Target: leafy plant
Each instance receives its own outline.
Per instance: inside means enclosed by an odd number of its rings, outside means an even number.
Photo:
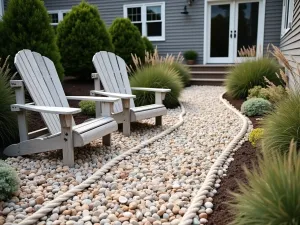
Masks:
[[[81,109],[83,114],[90,116],[95,116],[96,108],[95,103],[94,101],[90,101],[84,100],[85,101],[81,101],[79,102],[79,106]]]
[[[5,161],[0,160],[0,199],[1,201],[9,199],[14,192],[18,191],[20,183],[18,176],[14,168],[11,167],[4,162]]]
[[[284,151],[290,153],[285,155],[276,154],[271,158],[268,156],[264,156],[264,158],[259,160],[259,167],[254,169],[252,172],[246,169],[246,173],[248,180],[247,184],[239,183],[239,193],[233,193],[234,198],[230,205],[232,212],[235,216],[232,225],[267,225],[295,225],[300,224],[300,190],[300,154],[298,153],[295,145],[291,144],[290,151],[288,148]]]
[[[4,147],[16,140],[18,133],[18,129],[17,124],[16,115],[15,113],[11,111],[10,105],[15,103],[15,98],[13,89],[10,87],[9,80],[11,75],[10,74],[10,70],[8,64],[8,56],[7,58],[2,64],[1,57],[0,60],[0,128],[1,126],[0,133],[0,146]]]
[[[184,52],[184,56],[185,60],[196,60],[198,56],[197,52],[192,50],[191,50]]]
[[[272,82],[277,85],[281,84],[281,79],[277,77],[276,73],[280,72],[279,71],[279,66],[277,62],[269,58],[261,58],[259,59],[246,61],[237,65],[230,71],[229,75],[227,75],[225,83],[226,84],[226,88],[228,92],[232,97],[237,98],[246,98],[248,94],[248,90],[256,86],[266,87],[268,82],[264,79],[266,78]]]
[[[164,103],[168,108],[172,108],[177,107],[179,103],[178,99],[183,88],[183,84],[180,79],[178,72],[166,65],[159,64],[159,65],[144,67],[142,69],[138,69],[130,78],[131,87],[135,87],[158,88],[164,88],[171,89],[171,92],[167,93],[165,98]],[[135,91],[132,93],[136,95],[135,103],[137,106],[141,106],[155,103],[155,95],[153,92],[139,91]]]
[[[274,152],[278,151],[282,152],[286,152],[289,146],[290,141],[294,140],[299,147],[300,139],[300,106],[300,93],[296,92],[288,95],[284,101],[280,101],[276,106],[275,111],[266,116],[262,122],[264,130],[263,140],[262,143],[265,149],[271,154]]]
[[[54,63],[61,81],[63,78],[64,71],[60,61],[61,57],[56,43],[56,39],[54,31],[50,24],[50,20],[46,9],[44,6],[44,2],[39,0],[10,0],[8,2],[8,6],[3,16],[1,24],[1,35],[0,56],[12,56],[10,61],[13,66],[13,58],[17,52],[23,49],[30,49],[50,58]]]
[[[145,48],[143,40],[141,36],[141,34],[137,27],[133,24],[131,22],[129,19],[121,18],[116,18],[113,22],[109,29],[109,31],[112,37],[112,41],[114,46],[115,46],[115,51],[116,55],[117,55],[124,59],[128,66],[132,64],[132,59],[131,54],[136,54],[139,58],[143,59],[145,55]]]
[[[247,99],[254,98],[265,98],[265,96],[262,96],[261,93],[262,87],[260,86],[254,86],[254,87],[248,90],[248,95]]]
[[[249,136],[249,140],[253,147],[256,147],[258,142],[261,140],[263,135],[264,129],[260,128],[255,128],[257,129],[253,129],[250,133]]]
[[[262,88],[261,91],[261,96],[265,96],[263,97],[268,100],[272,103],[277,103],[283,100],[287,97],[288,93],[284,87],[280,85],[278,86],[270,86],[266,88]]]
[[[113,51],[113,46],[111,37],[106,28],[105,24],[101,19],[97,7],[91,5],[84,1],[83,1],[78,5],[73,7],[71,11],[65,16],[63,21],[58,24],[57,31],[57,37],[58,43],[62,56],[62,62],[67,74],[75,76],[81,79],[89,79],[90,75],[93,70],[92,58],[95,53],[102,50],[107,51]]]
[[[153,54],[154,52],[154,48],[152,42],[150,41],[149,40],[147,37],[143,37],[142,39],[144,43],[145,49],[145,51],[151,53],[149,54]]]
[[[265,88],[263,88],[260,86],[256,86],[252,88],[248,91],[249,95],[248,95],[247,99],[254,98],[263,98],[268,100],[272,103],[274,104],[286,98],[288,93],[284,87],[280,85],[278,86],[269,86]]]
[[[269,101],[262,98],[251,98],[243,103],[241,107],[241,112],[248,116],[261,116],[265,114],[271,110],[272,109],[272,105]]]

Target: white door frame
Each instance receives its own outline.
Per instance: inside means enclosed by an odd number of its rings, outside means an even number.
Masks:
[[[209,53],[210,40],[209,39],[210,35],[209,30],[209,20],[210,12],[209,14],[210,9],[209,9],[211,4],[235,4],[236,2],[240,3],[247,2],[259,2],[258,26],[257,51],[257,57],[261,57],[263,54],[264,35],[265,17],[265,10],[266,0],[228,0],[224,1],[218,0],[205,0],[204,19],[204,35],[203,60],[203,64],[207,64],[208,63]],[[237,57],[231,56],[236,59],[230,63],[235,63],[243,61],[243,58],[239,57]],[[236,15],[234,15],[234,21],[232,22],[237,23],[236,20],[237,20]],[[222,59],[218,62],[209,62],[210,63],[222,63]],[[231,47],[231,53],[232,51],[233,47],[232,49]]]

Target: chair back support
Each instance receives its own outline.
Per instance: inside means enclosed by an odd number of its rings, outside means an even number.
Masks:
[[[113,53],[104,51],[100,51],[94,55],[93,60],[92,60],[99,77],[104,89],[104,91],[109,92],[125,94],[132,94],[131,90],[125,62],[122,58],[118,56]],[[122,112],[123,110],[122,103],[120,99],[119,101],[114,104],[114,113]],[[131,98],[130,103],[131,108],[135,107],[133,100]]]
[[[45,57],[38,53],[27,50],[22,50],[16,54],[14,63],[35,105],[42,106],[69,107],[69,105],[59,78],[53,62],[49,58]],[[61,127],[60,123],[59,116],[56,114],[41,113],[43,119],[51,134],[59,133],[61,131]]]

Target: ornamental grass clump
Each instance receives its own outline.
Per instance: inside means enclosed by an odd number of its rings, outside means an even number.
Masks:
[[[248,91],[255,86],[259,86],[266,87],[267,83],[266,78],[270,81],[276,85],[281,84],[281,79],[275,74],[279,72],[279,65],[276,61],[269,58],[259,58],[261,59],[251,60],[239,64],[234,67],[227,76],[225,83],[227,91],[232,97],[237,98],[246,98],[248,95]]]
[[[18,191],[20,185],[20,181],[16,172],[14,168],[11,167],[7,164],[4,161],[0,160],[0,201],[2,201],[6,200],[10,198],[14,192]]]
[[[11,104],[14,104],[15,102],[14,90],[10,87],[9,81],[11,76],[10,69],[7,62],[8,58],[3,62],[2,61],[0,57],[0,148],[6,147],[8,145],[13,143],[17,138],[18,134],[18,130],[16,114],[15,113],[11,111]]]
[[[264,158],[259,160],[259,166],[251,172],[246,169],[246,173],[248,180],[247,184],[239,183],[239,193],[234,193],[233,196],[234,197],[230,205],[234,218],[232,225],[300,225],[300,153],[298,152],[295,144],[291,144],[290,151],[288,147],[285,151],[290,153],[283,155],[277,153],[271,158],[268,156],[264,156]]]
[[[275,111],[267,115],[262,122],[262,126],[264,129],[264,133],[262,141],[265,151],[268,151],[268,153],[272,154],[277,151],[284,153],[286,152],[289,146],[290,141],[294,140],[299,148],[300,140],[300,93],[298,92],[293,93],[291,92],[286,98],[285,100],[279,102],[275,107]]]
[[[130,78],[131,87],[135,87],[158,88],[162,88],[171,89],[171,92],[167,93],[164,101],[163,102],[167,108],[175,108],[180,104],[178,99],[183,88],[183,84],[179,76],[177,71],[165,65],[162,64],[160,65],[143,67],[142,69],[138,69]],[[136,106],[140,106],[147,105],[155,103],[155,92],[137,91],[133,91],[133,93],[136,97],[135,102]]]
[[[189,67],[188,67],[182,63],[184,60],[180,52],[177,56],[172,55],[172,54],[164,56],[159,56],[159,54],[157,48],[156,48],[152,54],[150,52],[146,52],[144,60],[140,58],[136,55],[132,54],[133,65],[128,66],[128,70],[132,75],[136,70],[144,68],[145,67],[159,65],[163,64],[167,67],[173,68],[173,69],[177,71],[180,78],[184,85],[187,86],[189,85],[191,77],[191,73]]]
[[[102,19],[96,6],[91,5],[84,1],[83,1],[78,5],[73,7],[71,11],[65,16],[63,21],[60,22],[57,28],[57,42],[61,52],[63,65],[67,75],[75,76],[80,79],[90,79],[90,75],[94,70],[92,62],[92,58],[95,53],[99,51],[113,51],[114,49],[112,42],[112,39]]]
[[[241,112],[248,116],[261,116],[272,110],[272,105],[269,101],[262,98],[251,98],[243,103],[241,107]]]

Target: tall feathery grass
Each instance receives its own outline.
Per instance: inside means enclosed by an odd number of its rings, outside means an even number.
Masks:
[[[137,87],[158,88],[162,88],[171,89],[171,92],[167,93],[164,102],[163,102],[167,108],[175,108],[180,104],[178,99],[183,88],[183,84],[179,77],[178,72],[171,68],[163,64],[159,64],[161,65],[143,67],[143,68],[139,69],[130,77],[130,81],[131,87]],[[135,104],[138,106],[153,104],[155,103],[155,92],[137,91],[132,92],[136,95]]]
[[[246,98],[248,94],[248,90],[256,86],[260,86],[265,87],[267,86],[267,82],[265,78],[277,85],[281,84],[281,80],[275,74],[279,72],[280,66],[276,61],[269,58],[258,58],[260,59],[246,61],[235,66],[226,77],[225,85],[228,92],[232,97],[237,98]]]
[[[11,76],[11,72],[8,64],[8,60],[8,56],[4,62],[0,57],[0,146],[5,146],[9,144],[14,140],[16,139],[18,132],[16,116],[15,112],[11,112],[11,110],[10,105],[15,103],[15,99],[14,92],[10,86],[9,81]]]
[[[159,56],[159,54],[157,48],[152,52],[147,52],[145,53],[145,57],[146,58],[142,59],[137,56],[133,54],[132,53],[132,58],[133,64],[126,68],[128,68],[129,73],[133,74],[135,71],[140,70],[145,67],[154,66],[163,64],[167,67],[169,67],[177,71],[180,78],[184,85],[184,86],[188,86],[190,82],[191,77],[191,73],[189,67],[183,64],[184,59],[180,53],[176,56],[169,54],[165,56]]]
[[[293,142],[290,147],[289,154],[282,155],[276,153],[270,160],[269,156],[264,156],[264,159],[260,159],[258,168],[256,168],[251,173],[248,169],[246,172],[249,184],[239,184],[240,189],[240,193],[233,193],[234,198],[230,205],[233,213],[235,216],[232,225],[300,225],[300,154],[297,150],[296,146]]]
[[[299,148],[300,141],[300,92],[290,92],[290,93],[285,100],[279,102],[276,106],[275,111],[266,116],[262,122],[264,130],[263,141],[263,145],[268,153],[272,154],[277,151],[279,151],[283,153],[287,151],[290,142],[293,138]]]

